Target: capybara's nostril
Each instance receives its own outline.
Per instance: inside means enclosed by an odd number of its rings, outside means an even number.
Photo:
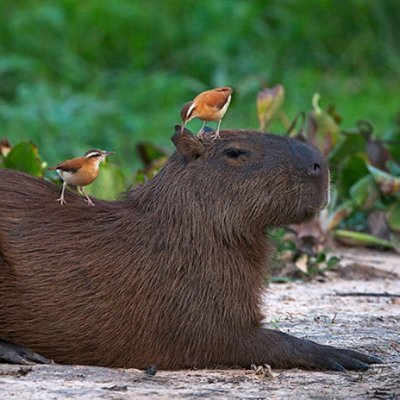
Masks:
[[[309,175],[319,175],[321,172],[321,167],[319,163],[314,163],[309,167],[308,171]]]
[[[305,143],[296,140],[290,143],[293,156],[293,159],[296,164],[296,169],[300,172],[311,177],[320,178],[326,175],[328,167],[327,163],[322,154],[315,148]]]

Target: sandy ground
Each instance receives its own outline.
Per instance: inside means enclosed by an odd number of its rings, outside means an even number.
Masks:
[[[266,324],[295,335],[312,339],[322,343],[351,348],[379,356],[384,360],[385,364],[372,366],[367,372],[313,372],[297,370],[274,370],[271,374],[246,370],[208,370],[169,372],[160,371],[154,376],[150,376],[141,371],[132,369],[124,370],[74,366],[51,365],[43,366],[23,366],[0,365],[0,399],[143,399],[196,399],[339,399],[400,399],[400,298],[363,296],[353,297],[340,297],[335,292],[349,292],[400,293],[400,257],[394,254],[374,253],[358,250],[340,251],[344,256],[344,264],[351,268],[339,277],[335,273],[320,281],[272,284],[265,295]]]

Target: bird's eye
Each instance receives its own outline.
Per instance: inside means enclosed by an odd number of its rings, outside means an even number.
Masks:
[[[225,149],[224,152],[225,155],[230,158],[237,158],[246,153],[242,150],[235,148],[227,148],[229,149]]]

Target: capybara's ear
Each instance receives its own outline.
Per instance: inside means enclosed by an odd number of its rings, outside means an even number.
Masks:
[[[176,148],[177,152],[183,156],[188,161],[196,159],[204,153],[204,146],[200,140],[196,137],[186,128],[182,129],[181,125],[175,125],[175,130],[172,140]]]

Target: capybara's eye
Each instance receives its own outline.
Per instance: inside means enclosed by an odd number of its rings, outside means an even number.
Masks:
[[[224,150],[224,154],[229,157],[232,158],[237,158],[245,153],[244,151],[236,148],[228,148]]]

